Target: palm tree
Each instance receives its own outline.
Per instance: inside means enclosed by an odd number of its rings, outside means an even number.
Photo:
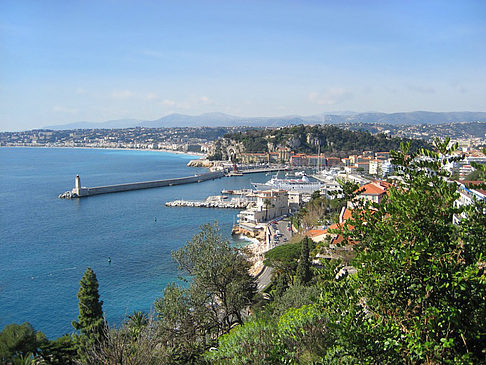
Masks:
[[[265,211],[266,215],[265,213],[265,221],[267,221],[268,217],[268,208],[274,205],[272,204],[270,199],[269,198],[265,198],[263,204],[264,202]]]
[[[146,313],[142,311],[135,311],[133,314],[128,317],[128,323],[127,323],[131,333],[136,337],[137,337],[141,330],[146,326],[147,326],[149,320],[148,317],[147,313]]]

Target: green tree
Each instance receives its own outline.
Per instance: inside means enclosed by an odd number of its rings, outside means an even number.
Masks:
[[[149,322],[149,319],[148,314],[142,311],[135,311],[133,314],[128,317],[127,326],[129,330],[136,339],[140,333],[143,329],[143,328],[147,326]]]
[[[265,198],[263,204],[265,208],[265,221],[269,220],[268,219],[268,212],[269,208],[273,206],[273,205],[270,199],[269,198]]]
[[[319,199],[321,197],[320,192],[321,191],[318,190],[314,191],[311,195],[311,199]]]
[[[318,306],[314,305],[304,305],[299,308],[291,308],[278,318],[273,318],[263,314],[257,315],[249,321],[232,329],[230,333],[219,337],[218,348],[205,354],[205,358],[212,363],[223,364],[306,364],[320,363],[326,351],[328,333],[325,316]]]
[[[320,295],[320,290],[317,286],[311,285],[305,286],[298,284],[294,284],[285,291],[282,295],[278,296],[275,293],[275,297],[268,307],[268,311],[274,316],[278,317],[283,314],[291,308],[299,308],[304,305],[308,305],[316,302]]]
[[[392,363],[473,363],[485,360],[486,340],[486,282],[484,254],[486,250],[486,221],[484,201],[458,209],[454,204],[458,196],[456,184],[447,180],[444,166],[457,157],[451,157],[454,147],[448,148],[449,141],[436,142],[437,151],[421,150],[417,153],[410,153],[407,146],[402,146],[402,152],[392,154],[403,181],[390,189],[388,196],[380,206],[372,209],[365,205],[364,210],[353,215],[352,230],[344,227],[341,233],[355,243],[356,257],[352,265],[357,269],[357,276],[325,287],[323,302],[335,332],[334,349],[365,362]],[[464,218],[457,224],[453,224],[454,214],[462,214]]]
[[[104,331],[104,339],[98,346],[89,348],[85,354],[85,362],[89,364],[138,365],[140,364],[147,365],[170,364],[175,363],[169,358],[170,354],[164,345],[165,339],[159,328],[158,323],[149,317],[145,326],[141,327],[136,338],[133,335],[133,330],[128,323],[124,323],[120,328],[109,328]]]
[[[44,362],[49,365],[68,365],[73,364],[77,356],[77,352],[75,344],[72,337],[67,334],[54,340],[48,341],[41,345],[41,352],[40,356]]]
[[[31,324],[26,322],[21,325],[15,324],[8,324],[0,333],[0,363],[7,363],[23,359],[31,359],[35,355],[40,354],[40,348],[47,340],[44,334],[39,331],[35,331]]]
[[[79,310],[78,321],[73,321],[72,326],[81,333],[76,338],[78,353],[83,358],[83,353],[89,348],[97,345],[102,339],[103,333],[106,328],[106,325],[103,317],[102,306],[103,302],[99,300],[98,283],[96,275],[92,269],[88,268],[83,275],[80,282],[80,288],[77,294],[77,297],[79,301]]]
[[[354,182],[341,179],[336,180],[340,184],[340,189],[329,193],[330,195],[335,197],[343,206],[348,202],[353,200],[355,197],[361,193],[359,184]]]
[[[170,333],[168,346],[174,348],[176,353],[182,356],[179,361],[191,361],[201,353],[200,348],[204,349],[211,345],[216,337],[229,331],[232,326],[243,322],[243,312],[251,303],[256,290],[256,284],[254,279],[248,272],[250,264],[245,255],[239,250],[231,246],[228,240],[223,239],[216,224],[207,224],[201,227],[201,232],[197,234],[185,246],[173,253],[173,257],[183,272],[190,277],[190,284],[188,288],[182,288],[175,285],[168,286],[164,293],[164,298],[156,301],[155,308],[159,315],[166,332]]]
[[[301,242],[296,243],[291,243],[280,245],[266,252],[265,257],[264,264],[275,269],[274,274],[275,278],[280,277],[277,281],[284,280],[279,284],[283,289],[287,285],[293,283],[294,276],[301,250]]]
[[[305,285],[310,281],[312,276],[309,258],[309,238],[305,237],[301,242],[301,252],[300,257],[296,271],[296,282]]]

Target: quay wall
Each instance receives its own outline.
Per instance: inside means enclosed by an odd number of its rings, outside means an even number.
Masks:
[[[83,187],[79,188],[79,192],[75,192],[79,197],[83,197],[102,194],[136,190],[184,184],[201,182],[218,178],[223,177],[225,173],[217,171],[219,172],[210,172],[192,176],[161,180],[140,182],[94,187]]]

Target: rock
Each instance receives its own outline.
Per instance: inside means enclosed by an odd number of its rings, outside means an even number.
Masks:
[[[67,199],[78,198],[78,196],[77,194],[72,192],[73,191],[66,191],[58,196],[58,198],[63,199]]]
[[[206,159],[199,159],[195,160],[192,160],[187,163],[187,166],[192,167],[202,167],[209,168],[213,166],[213,162]]]

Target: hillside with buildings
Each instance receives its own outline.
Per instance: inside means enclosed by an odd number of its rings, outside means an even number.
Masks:
[[[227,134],[216,142],[210,152],[210,159],[229,160],[234,159],[244,162],[279,162],[288,163],[292,155],[299,154],[313,155],[323,153],[328,156],[343,157],[353,153],[358,153],[362,151],[376,151],[385,152],[399,149],[400,143],[410,141],[412,150],[429,146],[428,142],[421,140],[415,140],[388,136],[382,133],[374,134],[364,131],[352,131],[328,125],[300,125],[291,127],[256,129]]]

